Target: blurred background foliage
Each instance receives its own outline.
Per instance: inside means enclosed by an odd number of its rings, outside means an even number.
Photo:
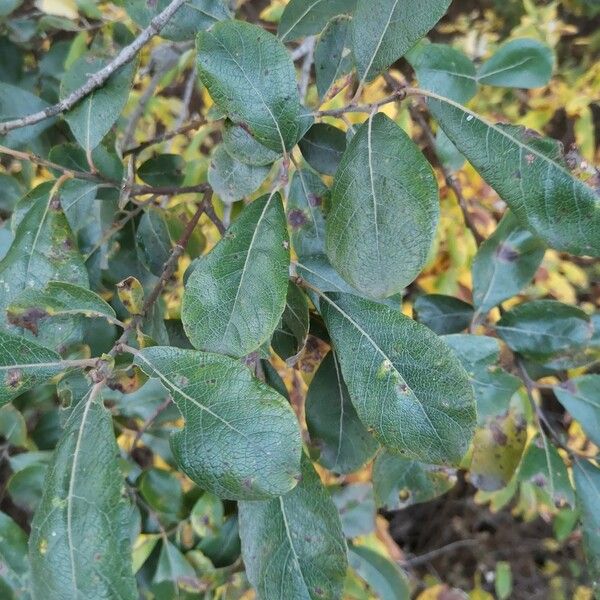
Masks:
[[[472,481],[474,473],[436,471],[415,473],[406,488],[420,491],[420,497],[406,497],[401,487],[392,491],[393,505],[377,512],[384,490],[371,487],[371,468],[394,468],[381,461],[352,475],[337,477],[320,468],[321,477],[331,488],[352,545],[345,597],[354,600],[402,598],[406,588],[393,563],[407,570],[412,594],[422,600],[514,598],[591,599],[592,593],[585,576],[575,511],[566,503],[557,508],[541,487],[516,469],[525,447],[535,448],[533,418],[523,388],[512,397],[510,423],[499,425],[515,456],[503,455],[510,475],[499,491],[478,491]],[[600,2],[596,0],[455,0],[446,16],[428,36],[431,41],[450,44],[480,64],[505,41],[524,36],[547,43],[555,55],[555,70],[549,85],[531,90],[481,87],[469,107],[493,120],[522,124],[561,141],[571,166],[593,185],[600,185],[598,170],[600,152]],[[148,521],[134,543],[134,568],[156,598],[251,599],[253,595],[240,568],[235,505],[201,492],[173,466],[167,434],[179,426],[174,409],[165,411],[139,436],[139,427],[164,400],[164,388],[147,383],[141,392],[113,397],[119,445],[135,459],[122,464],[130,480],[136,480]],[[61,74],[85,52],[92,38],[99,49],[130,38],[131,19],[121,4],[89,0],[0,0],[0,81],[28,90],[50,104],[58,99]],[[193,47],[183,41],[170,48],[157,38],[143,51],[139,70],[120,123],[123,128],[142,101],[146,107],[134,132],[137,144],[178,128],[189,119],[208,117],[207,123],[163,143],[161,151],[180,155],[183,186],[205,181],[212,150],[220,140],[220,128],[211,119],[211,99],[196,78]],[[1,409],[1,508],[26,529],[39,497],[46,463],[60,428],[53,387],[47,386],[31,397]],[[422,294],[445,294],[472,301],[472,266],[477,247],[456,199],[439,172],[442,213],[437,242],[427,268],[410,287],[403,310],[412,315],[415,299]],[[590,315],[600,310],[600,263],[548,250],[529,287],[503,304],[506,309],[524,299],[550,298],[578,306]],[[477,228],[485,238],[494,232],[506,206],[473,169],[451,154],[447,159],[460,167],[455,174]],[[4,156],[0,163],[0,214],[5,221],[24,192],[53,176],[48,170]],[[306,389],[328,348],[316,337],[310,337],[305,354],[292,369],[280,360],[275,364],[303,424]],[[242,15],[274,32],[286,0],[239,0],[234,8]],[[388,104],[381,109],[424,145],[423,133],[405,104]],[[183,260],[166,297],[166,317],[178,317],[182,290],[181,281],[189,261]],[[566,422],[570,446],[591,457],[599,452],[575,421]],[[498,463],[495,445],[481,433],[477,467],[488,477]],[[203,216],[201,231],[192,242],[192,259],[220,239],[213,224]],[[185,194],[160,205],[174,216],[190,215]],[[44,126],[28,147],[45,157],[56,140],[43,134]],[[364,91],[364,101],[375,101],[386,94],[386,81],[380,76]],[[568,419],[550,392],[540,389],[541,401],[557,419]],[[241,207],[219,204],[219,216],[227,223]],[[322,108],[338,108],[348,103],[348,92],[339,93]],[[12,241],[9,227],[0,228],[0,255]],[[401,61],[390,71],[403,78],[412,73],[408,63]],[[63,398],[79,382],[66,379],[58,387]],[[121,383],[134,391],[141,383],[127,373]],[[308,104],[317,104],[317,92],[312,82],[308,90]],[[0,105],[12,102],[9,88],[2,87]],[[364,120],[364,115],[349,114],[346,127]],[[154,155],[155,146],[139,154],[140,163]],[[109,247],[108,258],[118,255],[118,241]],[[569,378],[579,374],[577,368],[568,370]],[[492,322],[501,316],[493,309]]]

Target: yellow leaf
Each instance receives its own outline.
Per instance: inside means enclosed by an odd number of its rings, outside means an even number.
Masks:
[[[76,19],[78,16],[77,6],[75,0],[37,0],[36,3],[37,8],[46,14],[71,19]]]

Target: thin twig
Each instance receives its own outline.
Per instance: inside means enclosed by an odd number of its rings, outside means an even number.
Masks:
[[[140,185],[133,185],[130,191],[132,196],[149,194],[162,195],[175,195],[191,193],[204,193],[212,189],[209,184],[204,183],[198,185],[178,187],[176,186],[162,186],[156,187]]]
[[[61,101],[38,112],[17,118],[0,124],[0,135],[4,135],[12,130],[34,124],[67,111],[90,93],[104,84],[111,75],[121,67],[130,62],[149,41],[162,30],[176,11],[183,5],[186,0],[174,0],[158,15],[152,19],[150,23],[132,43],[127,46],[111,61],[104,67],[91,76],[81,87],[75,90]]]
[[[436,549],[430,551],[418,556],[404,560],[399,562],[400,566],[405,567],[412,567],[429,562],[437,557],[462,547],[478,545],[480,541],[477,539],[466,539],[462,540],[458,540]]]
[[[137,146],[126,150],[122,153],[124,157],[130,154],[138,154],[147,148],[153,145],[158,144],[171,139],[176,136],[197,128],[206,123],[205,119],[201,118],[197,118],[182,126],[169,132],[164,133],[144,142]]]
[[[359,105],[353,102],[343,107],[336,109],[320,110],[313,112],[313,116],[318,117],[329,116],[340,117],[345,114],[351,112],[372,113],[382,106],[393,102],[400,101],[406,98],[408,94],[407,92],[409,88],[403,88],[400,90],[395,90],[393,93],[378,101],[367,105]]]
[[[174,129],[179,130],[188,118],[190,111],[190,105],[197,79],[197,64],[195,60],[187,80],[182,99],[182,109],[176,121]],[[173,138],[171,138],[167,148],[167,152],[171,151],[173,147]]]

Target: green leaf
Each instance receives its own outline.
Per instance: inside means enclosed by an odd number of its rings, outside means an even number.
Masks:
[[[27,329],[37,334],[39,321],[50,317],[84,316],[89,318],[102,317],[113,323],[116,317],[114,309],[95,293],[85,288],[64,282],[50,281],[43,289],[27,288],[10,304],[7,310],[7,316],[10,324]]]
[[[325,97],[332,87],[334,83],[352,71],[353,61],[351,47],[351,19],[347,16],[338,16],[330,21],[320,36],[315,47],[314,54],[315,75],[317,90],[320,98]]]
[[[529,231],[521,227],[511,212],[506,212],[493,234],[479,247],[472,266],[473,282],[473,301],[479,312],[485,313],[503,301],[516,295],[532,279],[543,259],[546,247],[543,242]]]
[[[520,304],[505,313],[496,325],[496,331],[512,350],[529,357],[542,359],[558,352],[583,347],[590,340],[593,330],[588,315],[579,308],[556,301],[550,300],[537,300]]]
[[[163,517],[169,518],[176,522],[183,505],[183,492],[180,479],[172,472],[163,469],[151,468],[142,473],[137,482],[139,491],[146,503]]]
[[[174,41],[192,40],[198,31],[207,29],[213,26],[216,22],[231,18],[232,15],[225,0],[190,0],[178,9],[160,33],[161,37]],[[145,0],[128,0],[125,4],[126,11],[136,23],[142,27],[147,27],[152,19],[169,6],[169,0],[158,0],[150,4]]]
[[[23,393],[44,382],[64,370],[64,365],[60,356],[51,350],[19,336],[13,335],[0,330],[0,375],[1,379],[0,386],[0,405],[4,404]]]
[[[573,466],[577,505],[581,514],[581,522],[583,530],[584,547],[591,581],[596,582],[600,579],[600,514],[598,510],[600,499],[600,469],[587,460],[577,459]]]
[[[238,125],[227,119],[224,124],[223,129],[223,144],[229,155],[233,158],[248,165],[257,166],[264,166],[272,164],[280,157],[280,153],[274,151],[260,144],[242,125]]]
[[[65,118],[76,140],[86,152],[91,152],[101,141],[119,117],[128,98],[137,65],[133,62],[116,71],[103,85],[90,93],[65,114]],[[88,53],[80,57],[64,75],[61,82],[60,96],[62,100],[86,82],[90,77],[108,64],[108,60]]]
[[[399,510],[411,505],[426,502],[444,494],[454,486],[457,480],[455,470],[411,460],[386,452],[381,452],[374,462],[372,476],[377,507],[387,510]]]
[[[386,447],[407,457],[436,464],[458,464],[466,451],[475,425],[476,414],[471,387],[466,373],[448,346],[425,326],[411,320],[397,310],[347,294],[331,294],[321,297],[321,310],[341,364],[343,376],[360,419]]]
[[[401,291],[416,278],[424,266],[434,238],[439,216],[439,205],[437,184],[431,167],[418,148],[401,128],[380,112],[362,125],[349,144],[335,178],[326,226],[326,249],[330,262],[346,281],[364,295],[377,298],[390,296]]]
[[[27,424],[22,414],[11,404],[6,404],[0,408],[0,434],[11,446],[22,447],[27,447]]]
[[[596,445],[600,445],[600,375],[594,374],[589,374],[574,378],[552,387],[557,399],[581,425],[586,434]]]
[[[234,123],[242,124],[262,145],[279,152],[290,150],[302,134],[300,120],[300,102],[293,63],[286,49],[277,38],[257,25],[239,21],[226,21],[215,24],[208,32],[200,32],[197,38],[199,76],[215,102]]]
[[[256,166],[242,162],[231,156],[223,145],[219,145],[215,150],[211,158],[208,174],[208,180],[214,191],[224,203],[229,204],[249,196],[259,188],[270,172],[270,166]]]
[[[327,123],[315,123],[308,131],[305,135],[299,142],[300,149],[304,158],[310,166],[318,172],[327,175],[335,175],[347,145],[345,132]]]
[[[302,263],[296,263],[296,270],[298,274],[302,279],[324,292],[341,292],[353,294],[359,294],[359,292],[346,283],[331,265],[328,259],[325,255],[315,255],[302,258]]]
[[[143,214],[139,222],[136,232],[136,240],[140,251],[144,261],[151,273],[159,277],[163,271],[165,263],[167,262],[171,254],[171,240],[169,232],[169,227],[163,212],[157,209],[149,208]]]
[[[467,328],[470,324],[473,317],[473,307],[469,304],[457,298],[440,294],[426,294],[418,297],[414,305],[415,318],[420,322],[427,326],[438,335],[445,335],[460,332]]]
[[[262,600],[279,600],[286,598],[297,600],[334,600],[340,598],[347,565],[346,547],[337,510],[309,460],[303,455],[301,480],[294,490],[284,496],[265,502],[240,502],[239,507],[240,531],[242,543],[242,552],[248,578]]]
[[[512,397],[522,384],[520,379],[508,373],[498,365],[500,358],[500,347],[497,339],[480,335],[457,334],[445,336],[444,340],[456,355],[467,372],[473,388],[477,405],[477,411],[479,423],[484,424],[487,418],[507,411]]]
[[[182,156],[175,154],[158,154],[143,162],[138,169],[137,173],[142,180],[148,184],[156,187],[165,186],[180,186],[183,182],[184,178],[185,162]]]
[[[90,172],[90,166],[88,163],[85,150],[75,143],[65,143],[55,146],[53,146],[48,155],[48,159],[55,163],[80,172]],[[91,153],[93,163],[100,174],[107,178],[121,181],[123,174],[123,165],[116,153],[112,153],[107,150],[104,145],[98,145]],[[56,177],[62,173],[57,169],[52,169]],[[66,181],[66,186],[70,183]]]
[[[177,547],[168,540],[163,540],[155,573],[153,579],[153,589],[158,599],[185,598],[186,596],[180,595],[187,591],[199,593],[201,589],[196,589],[199,583],[194,569]]]
[[[329,191],[318,175],[307,169],[301,169],[294,172],[287,198],[287,220],[290,231],[290,236],[293,248],[301,261],[306,257],[316,255],[324,256],[325,248],[325,219],[323,207]]]
[[[293,412],[288,403],[276,392],[252,376],[249,370],[239,362],[224,356],[166,347],[152,347],[144,350],[135,356],[135,362],[148,376],[156,378],[169,390],[185,421],[185,427],[171,436],[171,447],[180,468],[201,487],[211,491],[220,497],[231,499],[262,499],[285,493],[295,486],[298,477],[301,443],[299,429]]]
[[[302,37],[314,35],[320,33],[331,18],[343,14],[349,14],[353,11],[356,0],[290,0],[281,17],[278,27],[278,37],[285,42],[295,40]]]
[[[189,339],[196,348],[242,357],[257,349],[270,338],[277,325],[284,310],[288,286],[289,246],[282,202],[278,192],[257,200],[247,206],[214,249],[206,256],[201,258],[188,280],[183,296],[182,321]]]
[[[407,59],[415,71],[420,87],[452,99],[460,103],[465,104],[476,94],[477,88],[475,67],[471,60],[461,51],[444,44],[421,43],[414,47],[407,55]]]
[[[353,545],[349,550],[349,561],[351,566],[368,585],[380,600],[410,600],[410,590],[407,578],[403,571],[389,559],[368,547]]]
[[[544,500],[548,505],[560,507],[565,505],[574,506],[575,500],[574,494],[566,467],[556,448],[548,440],[544,434],[535,437],[529,445],[519,468],[518,477],[521,482],[527,482],[544,494]]]
[[[11,213],[16,203],[23,194],[23,188],[20,182],[15,177],[2,173],[0,175],[0,210],[6,213]]]
[[[293,366],[301,355],[305,346],[309,331],[309,311],[306,296],[297,286],[290,282],[288,288],[285,308],[271,342],[272,347],[279,356],[286,361],[289,366]]]
[[[0,561],[2,568],[0,572],[0,590],[7,594],[9,589],[11,593],[6,600],[29,599],[28,591],[30,587],[29,578],[29,566],[27,558],[27,537],[24,531],[5,513],[0,512]]]
[[[34,596],[49,600],[71,598],[101,598],[116,597],[134,600],[138,596],[132,570],[129,534],[130,505],[124,497],[123,480],[117,458],[119,452],[114,436],[112,418],[93,389],[76,407],[67,421],[63,434],[55,451],[51,467],[47,471],[41,503],[34,516],[29,544],[29,553],[32,572]]]
[[[305,402],[306,420],[312,444],[320,451],[319,462],[329,470],[338,473],[346,474],[357,470],[373,457],[378,447],[377,443],[362,424],[351,402],[346,385],[343,379],[338,361],[334,353],[330,352],[323,360],[309,386]]]
[[[212,535],[218,534],[219,529],[223,526],[224,518],[224,510],[223,503],[219,498],[208,492],[204,492],[195,504],[190,515],[190,521],[195,533],[202,538]]]
[[[216,535],[206,537],[200,541],[197,548],[210,558],[215,567],[217,568],[233,564],[238,558],[241,552],[238,525],[237,515],[231,515],[225,522]]]
[[[431,111],[451,140],[510,207],[519,222],[532,230],[553,248],[579,255],[586,254],[600,257],[600,197],[586,184],[572,176],[563,163],[555,141],[542,138],[535,132],[514,126],[494,125],[454,101],[427,92],[431,97],[428,104]]]
[[[477,73],[477,79],[480,83],[494,86],[530,89],[547,85],[552,76],[554,60],[552,49],[546,45],[534,39],[528,38],[520,38],[505,43],[494,53],[492,57],[481,65]]]
[[[363,535],[367,535],[375,530],[376,508],[373,495],[373,486],[369,483],[351,483],[342,487],[333,489],[331,493],[333,501],[337,508],[341,521],[343,532],[346,538],[354,538]]]
[[[358,71],[361,81],[369,81],[401,57],[434,26],[447,10],[451,0],[379,0],[376,4],[369,0],[358,0],[352,23],[353,33],[353,50]]]

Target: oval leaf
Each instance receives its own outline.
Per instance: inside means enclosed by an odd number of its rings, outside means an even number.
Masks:
[[[290,0],[281,17],[278,28],[278,36],[283,41],[291,41],[303,37],[317,34],[321,32],[331,18],[344,13],[351,13],[357,0]]]
[[[587,374],[567,381],[552,388],[558,400],[581,425],[586,434],[596,445],[600,445],[600,374]]]

